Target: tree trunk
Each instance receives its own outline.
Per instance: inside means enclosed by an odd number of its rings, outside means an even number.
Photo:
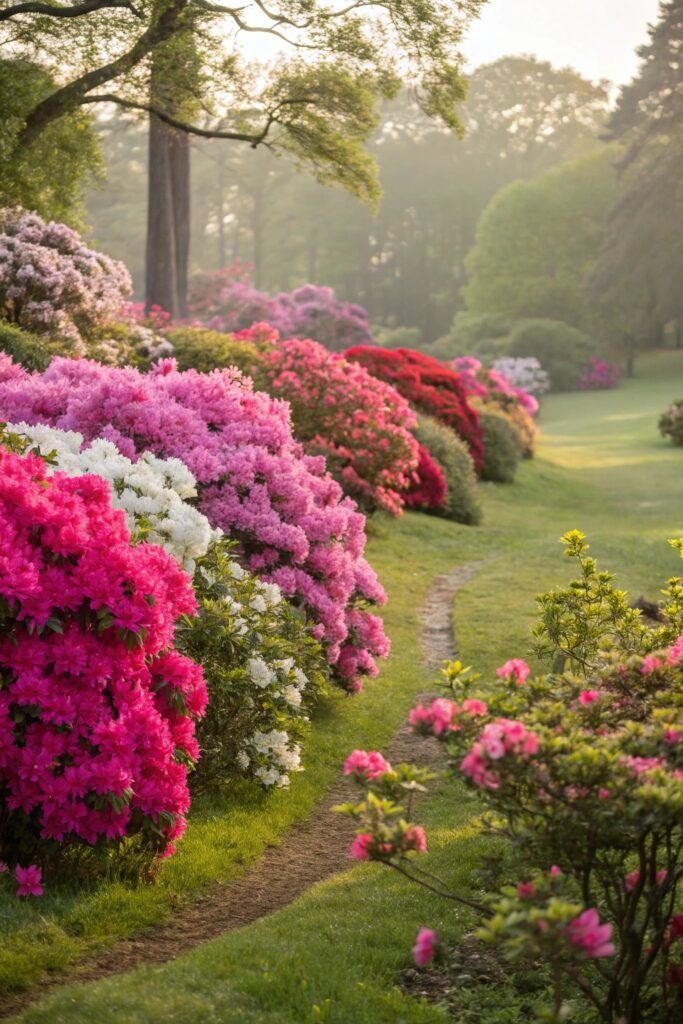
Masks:
[[[145,307],[147,311],[153,306],[159,306],[175,319],[179,316],[180,308],[177,280],[177,255],[174,210],[173,177],[171,166],[171,148],[168,127],[152,114],[149,120],[149,164],[147,226]]]
[[[190,151],[189,136],[185,133],[172,131],[169,138],[173,209],[173,217],[175,232],[176,287],[178,311],[181,317],[187,317],[188,267],[190,243]]]

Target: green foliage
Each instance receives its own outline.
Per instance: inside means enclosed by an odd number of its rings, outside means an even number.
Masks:
[[[10,356],[17,363],[21,363],[28,371],[37,370],[41,372],[46,369],[53,356],[60,353],[60,346],[56,343],[52,343],[44,337],[39,337],[11,324],[0,322],[0,350]]]
[[[309,713],[324,687],[326,672],[322,649],[294,609],[280,597],[277,589],[244,572],[230,557],[230,544],[221,540],[198,563],[193,582],[199,606],[197,617],[187,618],[177,632],[178,647],[202,665],[210,700],[197,734],[202,754],[190,779],[194,792],[218,788],[244,775],[268,785],[283,785],[289,781],[287,771],[299,771],[299,747],[307,731]],[[280,734],[276,743],[273,732]]]
[[[518,430],[506,416],[492,412],[480,412],[480,419],[484,440],[484,463],[482,471],[482,479],[493,482],[510,483],[514,480],[519,462],[523,455],[521,438]]]
[[[177,361],[180,370],[195,369],[201,372],[209,372],[216,368],[236,367],[246,374],[253,376],[257,370],[261,357],[256,345],[247,341],[239,341],[224,333],[202,328],[178,327],[164,333],[173,346],[173,354]]]
[[[673,444],[679,446],[683,446],[683,400],[679,400],[672,403],[670,407],[661,415],[659,423],[659,429],[662,435],[670,438]]]
[[[38,212],[42,217],[66,222],[76,227],[80,226],[83,210],[83,195],[87,186],[102,176],[102,163],[98,140],[91,116],[84,110],[75,111],[71,117],[58,120],[49,126],[34,147],[29,150],[16,149],[16,141],[29,109],[55,89],[55,83],[51,75],[37,64],[27,59],[0,59],[0,206],[19,206]]]
[[[482,512],[475,471],[467,445],[448,427],[436,420],[424,414],[420,414],[415,434],[418,440],[427,450],[443,471],[447,487],[445,505],[441,508],[434,510],[434,514],[462,523],[475,525],[481,522]]]
[[[563,322],[547,319],[532,319],[519,322],[512,330],[504,354],[516,357],[536,357],[545,371],[549,374],[552,391],[571,391],[578,387],[580,375],[591,355],[597,354],[598,346],[590,336]]]
[[[460,356],[471,355],[491,361],[501,355],[507,354],[506,344],[510,331],[510,325],[506,317],[493,313],[476,313],[462,311],[456,314],[448,334],[434,343],[429,349],[429,353],[442,360],[451,360]]]
[[[541,317],[564,321],[580,328],[589,327],[590,317],[584,297],[584,279],[598,259],[603,241],[605,216],[617,195],[616,176],[613,167],[614,153],[607,148],[549,172],[530,182],[517,181],[497,194],[484,212],[479,223],[475,245],[467,260],[469,282],[462,291],[469,308],[476,313],[496,313],[508,318]]]

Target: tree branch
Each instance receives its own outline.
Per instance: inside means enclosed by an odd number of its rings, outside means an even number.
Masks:
[[[58,18],[75,18],[104,9],[118,8],[127,9],[139,16],[130,0],[86,0],[68,7],[56,7],[51,4],[34,0],[27,0],[27,2],[19,3],[11,7],[0,10],[0,23],[23,14],[38,14]]]

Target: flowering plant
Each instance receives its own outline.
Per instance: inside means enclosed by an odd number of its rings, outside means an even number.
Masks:
[[[492,365],[492,370],[501,375],[513,388],[518,389],[527,395],[536,396],[546,393],[551,387],[551,381],[549,375],[542,367],[538,359],[534,357],[519,357],[507,356],[496,359]]]
[[[539,403],[533,395],[512,384],[502,372],[496,369],[486,369],[475,357],[459,357],[454,360],[452,365],[461,375],[466,390],[475,408],[479,411],[503,416],[512,423],[519,435],[525,457],[532,457],[536,435],[536,427],[533,421],[539,410]]]
[[[136,836],[135,848],[142,857],[173,852],[173,840],[183,833],[189,801],[186,773],[199,754],[193,723],[203,712],[207,697],[201,668],[173,648],[175,621],[196,608],[190,579],[163,549],[147,543],[132,548],[123,513],[111,507],[108,484],[93,476],[47,476],[43,460],[31,452],[23,456],[0,445],[0,766],[0,858],[14,861],[39,854],[44,861],[64,845],[103,846]],[[10,435],[9,443],[21,450],[21,440]]]
[[[578,386],[582,390],[589,390],[612,389],[618,386],[621,373],[621,368],[596,356],[592,356],[580,374]]]
[[[63,224],[43,221],[38,215],[20,210],[1,209],[0,214],[0,318],[39,334],[48,334],[68,340],[77,351],[83,351],[84,335],[118,315],[125,299],[132,289],[130,277],[123,264],[87,247],[77,233]]]
[[[661,416],[659,422],[659,429],[662,436],[670,438],[673,443],[678,446],[683,446],[683,399],[672,403],[668,409]]]
[[[419,461],[414,482],[405,497],[405,504],[409,507],[432,511],[443,509],[446,503],[447,485],[444,472],[424,445],[419,445]]]
[[[344,687],[360,689],[360,675],[377,673],[374,657],[386,655],[389,645],[379,618],[366,610],[366,603],[383,603],[386,598],[376,576],[364,557],[365,519],[325,470],[323,458],[306,456],[292,436],[288,405],[253,390],[250,381],[233,369],[201,374],[194,371],[178,372],[173,361],[162,360],[149,375],[129,368],[106,367],[90,361],[57,358],[43,375],[24,373],[7,359],[0,361],[0,415],[8,420],[47,424],[81,432],[87,442],[100,437],[115,443],[120,453],[133,461],[146,450],[162,458],[179,458],[197,480],[199,508],[214,528],[219,527],[239,542],[238,555],[245,566],[281,588],[304,611]]]
[[[366,346],[357,346],[346,351],[347,358],[360,363],[374,376],[391,384],[414,406],[450,427],[468,444],[477,469],[481,469],[483,462],[483,440],[477,413],[470,405],[466,388],[461,375],[432,357],[407,349],[388,350]]]
[[[328,470],[363,509],[370,512],[379,507],[394,515],[400,514],[403,504],[402,492],[408,487],[418,462],[418,444],[409,430],[417,421],[406,400],[393,387],[374,377],[362,366],[328,350],[315,341],[294,339],[279,342],[263,354],[256,381],[274,395],[286,399],[290,405],[294,432],[309,454],[326,456]]]
[[[678,580],[670,581],[665,625],[650,632],[635,614],[621,623],[624,595],[611,589],[609,576],[596,571],[578,531],[565,538],[569,553],[578,559],[582,576],[564,593],[546,596],[536,642],[556,658],[571,657],[571,669],[533,678],[524,661],[511,658],[497,674],[503,683],[481,690],[477,676],[457,662],[445,669],[446,696],[411,711],[410,722],[416,732],[437,737],[446,747],[452,765],[479,794],[488,812],[483,821],[510,844],[509,861],[519,880],[480,902],[449,892],[447,883],[429,876],[430,885],[481,915],[480,939],[500,945],[507,958],[545,959],[550,968],[552,1004],[541,1018],[558,1022],[568,1018],[567,993],[580,994],[600,1021],[676,1020],[681,1006],[682,959],[676,942],[682,937],[683,834],[683,636],[676,637],[683,612],[683,591]],[[356,818],[366,854],[420,881],[428,877],[407,855],[405,844],[380,845],[398,829],[405,835],[414,827],[404,806],[410,780],[421,786],[424,774],[402,766],[364,780],[370,791],[364,802],[342,808]],[[551,626],[561,621],[562,646],[554,647]]]

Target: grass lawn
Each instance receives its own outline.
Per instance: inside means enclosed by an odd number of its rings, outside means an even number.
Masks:
[[[214,878],[229,879],[314,804],[351,746],[382,747],[402,719],[414,693],[424,689],[417,646],[418,612],[433,575],[454,565],[480,560],[480,571],[457,598],[457,631],[463,657],[488,672],[508,657],[525,655],[528,631],[535,620],[534,595],[568,578],[570,567],[562,562],[558,536],[574,526],[586,532],[603,567],[615,570],[626,589],[655,598],[665,580],[683,569],[667,538],[683,534],[683,453],[662,440],[655,429],[659,412],[683,391],[683,354],[662,353],[643,361],[638,378],[616,391],[552,397],[543,407],[540,457],[523,465],[515,485],[486,488],[486,521],[481,528],[462,527],[413,514],[376,531],[369,554],[391,596],[386,621],[395,648],[388,666],[360,699],[333,698],[324,705],[307,750],[308,772],[296,779],[291,791],[261,797],[246,789],[217,804],[198,807],[182,844],[154,887],[129,887],[114,881],[78,891],[54,891],[29,906],[10,898],[0,903],[0,923],[7,938],[0,953],[0,986],[27,985],[45,969],[59,969],[84,951],[145,926],[166,915],[174,897],[187,898]],[[407,998],[395,987],[418,927],[427,923],[455,939],[464,925],[460,916],[379,866],[359,866],[318,886],[279,914],[201,947],[169,965],[86,986],[65,988],[20,1018],[32,1022],[212,1022],[414,1022],[447,1020],[444,1010]],[[450,788],[432,798],[423,817],[429,826],[430,866],[461,888],[471,887],[471,871],[483,843],[468,826],[473,807],[470,798]],[[520,1019],[511,1005],[495,1017],[496,1024]]]

